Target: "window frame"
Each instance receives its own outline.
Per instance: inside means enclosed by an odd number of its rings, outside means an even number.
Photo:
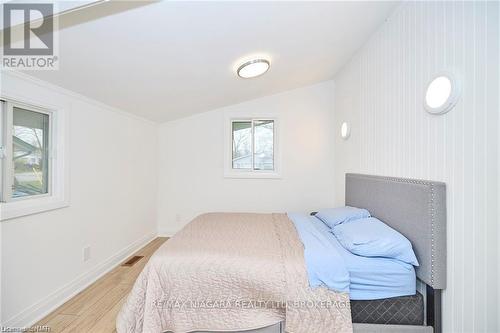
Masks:
[[[0,100],[4,106],[0,111],[0,132],[2,136],[0,140],[0,145],[3,149],[3,153],[0,159],[1,190],[0,197],[0,221],[6,220],[51,210],[69,206],[69,190],[68,147],[65,138],[68,126],[66,113],[54,107],[46,106],[36,102],[28,102],[24,99],[17,98],[1,95]],[[11,176],[13,172],[13,150],[12,141],[13,113],[14,107],[49,115],[49,145],[48,150],[47,193],[15,198],[12,197],[12,181]]]
[[[8,101],[1,99],[5,108],[3,117],[5,125],[3,128],[4,133],[3,144],[5,152],[3,162],[2,160],[4,174],[0,194],[0,201],[6,203],[24,200],[36,199],[43,197],[51,196],[53,191],[53,186],[52,186],[54,177],[53,158],[53,145],[54,141],[53,130],[53,125],[54,111],[35,106],[29,105],[20,102]],[[48,151],[47,162],[48,160],[47,171],[47,193],[33,195],[14,198],[12,194],[13,179],[11,176],[13,173],[13,143],[12,134],[14,108],[19,108],[25,110],[48,115],[49,117],[49,125],[48,130],[49,134],[48,143]]]
[[[237,116],[231,117],[232,116],[226,117],[225,133],[224,140],[225,151],[224,174],[224,178],[250,178],[273,179],[281,179],[281,170],[280,139],[279,120],[277,117],[266,115],[261,116],[255,115],[245,117]],[[254,169],[255,140],[254,135],[254,121],[273,121],[273,170],[264,170]],[[252,169],[233,169],[233,122],[251,122],[251,130],[252,140],[251,144],[252,148]]]

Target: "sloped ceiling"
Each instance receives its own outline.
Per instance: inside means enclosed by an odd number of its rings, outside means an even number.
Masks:
[[[159,122],[163,122],[330,79],[370,37],[394,9],[398,2],[206,2],[163,2],[128,4],[126,9],[123,3],[104,3],[89,10],[70,14],[63,18],[59,35],[59,71],[32,71],[28,74],[79,93],[125,111]],[[235,68],[241,61],[254,56],[264,56],[271,60],[271,70],[262,77],[244,80],[235,76]]]

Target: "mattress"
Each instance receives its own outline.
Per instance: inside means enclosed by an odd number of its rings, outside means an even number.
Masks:
[[[416,294],[416,275],[413,266],[395,259],[376,257],[366,257],[355,255],[344,248],[330,231],[329,227],[324,224],[321,220],[315,218],[311,220],[317,229],[321,231],[332,245],[342,257],[349,273],[350,277],[350,300],[370,300],[385,299]]]
[[[351,311],[353,323],[390,324],[405,325],[424,325],[424,311],[423,296],[418,292],[414,295],[375,300],[357,300],[351,301]]]

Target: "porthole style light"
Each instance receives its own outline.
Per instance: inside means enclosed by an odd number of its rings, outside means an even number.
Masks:
[[[429,82],[426,88],[424,99],[424,106],[427,111],[432,114],[443,114],[448,112],[455,106],[459,99],[460,95],[460,85],[457,79],[450,73],[442,72],[433,77]]]

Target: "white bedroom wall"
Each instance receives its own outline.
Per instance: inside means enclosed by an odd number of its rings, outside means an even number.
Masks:
[[[159,137],[160,159],[158,219],[160,234],[172,235],[198,214],[211,211],[270,212],[303,211],[330,206],[333,202],[333,148],[331,130],[333,107],[333,82],[327,82],[266,97],[170,122],[161,125]],[[282,179],[238,179],[224,178],[224,124],[227,114],[245,116],[248,112],[278,113],[279,130],[282,134],[281,140],[282,160]]]
[[[336,204],[343,204],[344,173],[354,172],[445,181],[447,185],[448,215],[447,233],[448,249],[448,281],[443,300],[444,330],[448,332],[500,332],[498,303],[499,289],[498,225],[499,145],[499,2],[409,2],[403,5],[343,69],[335,78],[335,176]],[[429,115],[423,108],[423,98],[425,85],[432,75],[441,70],[450,70],[462,77],[463,95],[457,106],[450,113],[440,116]],[[352,126],[351,138],[345,142],[339,135],[340,124],[347,120]]]
[[[55,106],[69,111],[70,123],[69,134],[70,154],[70,207],[1,222],[1,283],[2,323],[7,326],[22,326],[30,324],[80,288],[84,286],[156,235],[156,205],[157,125],[153,123],[111,109],[91,100],[37,80],[31,80],[18,75],[1,73],[2,92],[10,96],[24,96],[27,100]],[[91,246],[91,260],[83,262],[83,246]]]

